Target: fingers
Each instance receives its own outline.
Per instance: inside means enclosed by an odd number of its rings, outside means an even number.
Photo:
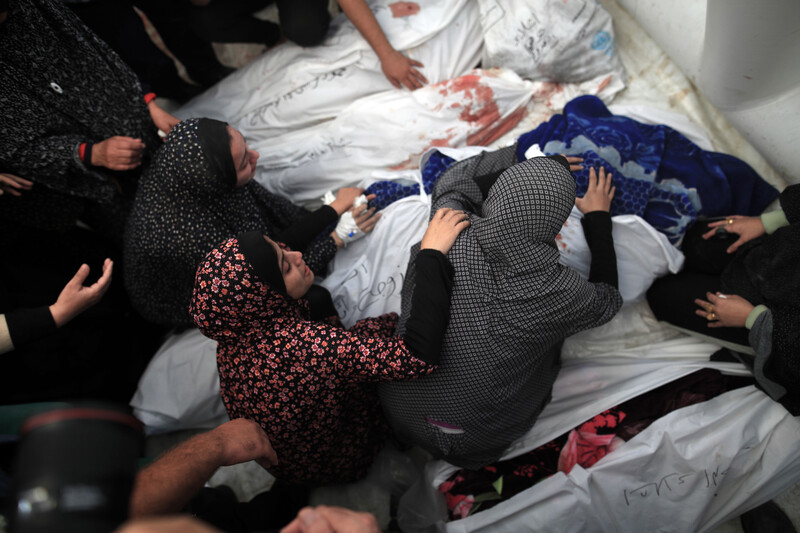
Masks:
[[[729,254],[735,253],[734,252],[743,244],[748,240],[743,236],[740,236],[738,240],[733,243],[732,245],[727,248],[726,252]]]
[[[67,284],[68,287],[75,289],[77,289],[81,287],[88,276],[90,271],[90,267],[86,264],[82,264],[76,273],[73,277]]]
[[[578,171],[583,169],[585,167],[581,164],[585,160],[581,157],[573,156],[564,156],[569,164],[570,171]]]
[[[103,274],[88,290],[96,292],[96,297],[100,297],[105,293],[109,286],[111,281],[111,276],[113,269],[113,262],[108,258],[104,261],[103,268]]]
[[[412,68],[411,70],[411,74],[419,83],[418,87],[420,87],[428,82],[427,78],[419,71],[416,69]]]

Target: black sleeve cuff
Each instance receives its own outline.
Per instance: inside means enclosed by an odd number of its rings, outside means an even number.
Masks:
[[[610,213],[603,211],[594,211],[585,214],[581,221],[583,229],[591,254],[591,263],[589,281],[593,283],[606,283],[618,289],[618,278],[616,256],[613,243],[612,232],[612,223]]]
[[[544,156],[555,161],[561,164],[567,171],[571,172],[570,165],[566,157],[560,154],[556,154],[552,155]]]
[[[50,334],[56,331],[56,325],[48,307],[44,307],[29,309],[20,309],[6,313],[6,321],[11,339],[16,349],[32,341]]]
[[[326,205],[305,216],[275,236],[275,240],[283,243],[293,250],[303,250],[328,226],[338,220],[338,213],[331,207]]]
[[[425,249],[419,252],[415,260],[416,282],[412,298],[412,305],[404,336],[406,344],[414,356],[430,364],[439,364],[441,347],[449,319],[450,302],[454,273],[454,269],[445,255],[436,250]]]

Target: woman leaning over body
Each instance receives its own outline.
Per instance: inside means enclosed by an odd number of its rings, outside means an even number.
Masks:
[[[156,155],[149,170],[141,180],[126,230],[124,252],[124,273],[125,286],[135,307],[148,320],[164,325],[182,327],[193,326],[189,311],[196,268],[210,250],[224,240],[245,231],[260,231],[302,252],[311,269],[318,274],[324,273],[328,263],[346,239],[356,239],[373,228],[379,216],[365,204],[340,220],[340,216],[349,210],[363,190],[356,188],[342,188],[332,203],[312,212],[293,204],[286,198],[272,194],[253,180],[259,153],[250,149],[241,134],[223,122],[204,118],[185,120],[175,126]],[[338,221],[356,231],[326,231]]]
[[[217,340],[221,395],[230,417],[256,420],[265,430],[278,456],[278,464],[268,470],[279,479],[295,483],[326,483],[351,481],[364,476],[388,434],[375,387],[376,382],[406,379],[431,372],[435,368],[448,318],[453,271],[446,255],[459,233],[469,225],[465,213],[443,208],[431,220],[414,267],[418,279],[405,335],[394,336],[398,318],[394,313],[359,321],[349,330],[342,328],[328,292],[313,284],[314,275],[301,254],[255,231],[240,234],[212,251],[198,269],[191,312],[202,334]]]

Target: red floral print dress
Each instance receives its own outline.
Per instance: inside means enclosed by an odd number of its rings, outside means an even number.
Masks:
[[[388,432],[375,388],[375,382],[409,378],[428,373],[436,367],[412,356],[403,339],[393,336],[398,317],[394,313],[360,321],[347,331],[335,316],[324,323],[311,321],[306,300],[294,300],[258,280],[250,264],[240,252],[237,239],[230,239],[210,253],[198,269],[191,310],[195,322],[203,334],[218,341],[217,355],[222,399],[231,418],[247,418],[257,421],[264,429],[277,453],[279,464],[268,470],[277,478],[296,483],[321,483],[346,482],[365,476]]]

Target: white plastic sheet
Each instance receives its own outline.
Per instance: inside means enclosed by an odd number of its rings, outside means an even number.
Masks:
[[[614,31],[611,17],[598,2],[583,0],[478,0],[481,16],[485,45],[482,61],[483,67],[499,67],[512,69],[524,78],[538,81],[581,82],[602,74],[613,73],[619,76],[624,75],[624,69],[616,52]]]
[[[318,47],[304,48],[292,43],[286,43],[271,50],[188,103],[175,114],[181,118],[208,117],[226,121],[241,131],[249,142],[253,143],[332,119],[345,107],[357,99],[380,92],[395,90],[383,73],[377,56],[346,16],[342,14],[332,21],[327,39]],[[378,0],[369,3],[377,20],[393,46],[424,65],[421,71],[432,84],[464,74],[478,64],[482,47],[479,19],[477,5],[467,0],[438,1],[434,0],[417,0],[414,4],[417,8],[395,16],[391,0]]]
[[[331,274],[320,283],[331,292],[337,310],[344,323],[348,327],[360,319],[389,312],[400,312],[402,281],[406,271],[410,247],[420,240],[427,226],[431,201],[424,194],[406,198],[387,207],[372,234],[339,252],[330,265]],[[683,254],[669,244],[665,236],[657,231],[639,217],[627,215],[612,218],[612,229],[622,298],[628,305],[642,300],[646,291],[655,279],[669,272],[678,272],[683,262]],[[581,214],[574,208],[557,239],[562,263],[573,268],[588,278],[591,256],[580,222]],[[449,156],[459,160],[473,155],[484,148],[469,147],[462,149],[441,149]],[[421,172],[405,171],[394,178],[421,183]]]
[[[751,386],[729,392],[707,402],[680,409],[654,422],[650,427],[588,469],[577,467],[568,475],[558,473],[497,506],[461,520],[447,522],[442,496],[435,488],[457,468],[442,461],[429,462],[422,480],[402,498],[398,517],[403,531],[579,532],[706,531],[747,509],[769,500],[796,482],[800,472],[800,449],[796,445],[800,422],[767,396]],[[717,347],[688,337],[602,355],[564,366],[554,386],[553,397],[532,430],[510,448],[507,458],[531,450],[608,408],[705,366],[732,373],[745,374],[746,370],[739,364],[707,362],[708,355]]]
[[[250,146],[260,152],[255,179],[271,191],[285,196],[296,202],[314,204],[328,190],[355,184],[379,171],[411,169],[416,167],[422,154],[430,147],[443,146],[486,145],[513,127],[526,112],[526,105],[534,95],[537,85],[523,80],[509,70],[475,70],[468,74],[437,84],[430,84],[415,91],[389,91],[362,98],[346,108],[332,121],[272,138],[265,142],[253,142]]]
[[[195,428],[213,428],[229,419],[219,394],[219,377],[216,364],[216,342],[203,336],[197,329],[191,329],[178,334],[172,334],[155,355],[140,379],[138,387],[130,403],[136,416],[144,423],[148,434]]]

